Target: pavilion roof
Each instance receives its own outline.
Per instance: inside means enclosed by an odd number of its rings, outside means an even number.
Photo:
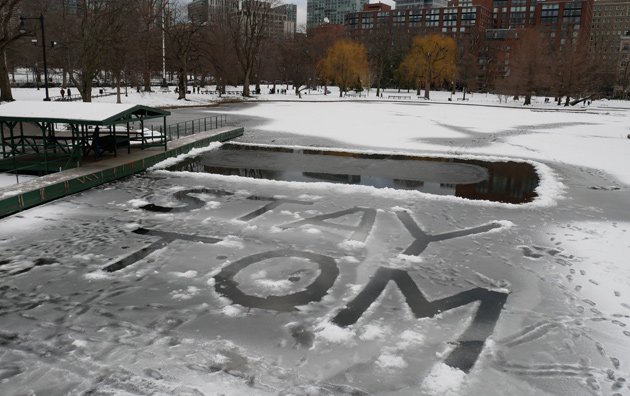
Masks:
[[[110,125],[136,121],[143,119],[160,118],[171,114],[167,111],[142,105],[124,104],[100,103],[70,102],[55,102],[15,101],[0,105],[0,122],[12,121],[33,122],[45,122],[94,125]]]

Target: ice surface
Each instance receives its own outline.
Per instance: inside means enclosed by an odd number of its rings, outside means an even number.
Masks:
[[[621,144],[615,137],[628,115],[546,114],[519,120],[500,115],[499,125],[473,131],[494,134],[500,143],[480,147],[472,141],[485,135],[461,141],[452,151],[463,154],[528,157],[534,162],[544,162],[542,195],[549,198],[544,204],[522,205],[489,204],[394,190],[280,182],[156,170],[88,191],[0,220],[0,394],[221,394],[288,395],[313,394],[440,395],[444,394],[515,395],[559,395],[628,394],[630,343],[630,277],[626,260],[630,255],[628,192],[615,149],[598,170],[586,165],[595,161],[585,155],[577,167],[559,147],[543,147],[538,135],[561,133],[583,153],[587,152],[586,126],[558,126],[534,127],[579,117],[602,124],[593,139]],[[375,219],[364,240],[352,239],[362,212],[292,229],[287,224],[356,207],[375,209]],[[428,241],[419,255],[403,253],[419,239],[402,221],[404,211],[426,235],[444,238]],[[534,137],[523,146],[508,147],[517,134],[500,135],[500,129],[522,124]],[[399,141],[372,147],[374,151],[410,151],[423,143]],[[265,213],[255,211],[279,198],[310,203],[284,203]],[[157,213],[142,208],[147,203],[180,209],[174,213]],[[191,192],[199,206],[184,200],[185,192],[204,188],[228,193]],[[104,271],[110,264],[131,257],[127,267],[111,272]],[[497,226],[464,235],[448,234],[492,224]],[[479,345],[471,368],[464,364]],[[616,184],[619,190],[591,188]],[[430,144],[447,152],[441,140]],[[432,138],[444,127],[436,124]],[[591,153],[601,161],[604,153]]]

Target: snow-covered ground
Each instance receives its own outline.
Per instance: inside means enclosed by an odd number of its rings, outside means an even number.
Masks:
[[[160,87],[153,87],[153,92],[138,92],[134,89],[128,88],[126,97],[124,87],[120,98],[122,103],[140,104],[159,107],[177,107],[211,105],[227,100],[264,101],[290,101],[301,102],[318,101],[337,102],[341,101],[356,102],[376,101],[381,102],[428,103],[440,102],[460,105],[465,104],[488,105],[506,107],[522,107],[523,97],[518,102],[507,96],[485,93],[467,93],[464,102],[462,92],[451,93],[444,91],[431,91],[431,101],[417,96],[415,91],[388,89],[382,92],[382,97],[377,97],[375,89],[363,92],[358,96],[352,93],[347,96],[340,98],[338,89],[334,87],[329,87],[330,94],[324,95],[323,89],[302,91],[302,98],[295,95],[291,87],[284,93],[270,94],[271,85],[262,85],[261,94],[245,99],[235,92],[242,92],[242,86],[228,87],[227,91],[231,93],[220,98],[214,94],[195,93],[187,94],[187,100],[178,100],[173,87],[169,87],[169,92],[163,92]],[[618,100],[595,100],[589,106],[583,103],[569,108],[571,110],[578,110],[615,107],[630,108],[630,102]],[[43,89],[37,90],[33,88],[16,88],[12,90],[15,100],[35,101],[44,99],[45,94]],[[531,107],[549,110],[563,109],[563,107],[550,102],[545,104],[545,97],[533,97]],[[116,103],[117,97],[112,95],[103,97],[93,98],[94,102]],[[101,89],[107,94],[117,92],[113,88],[94,88],[92,92],[95,97]],[[59,88],[50,88],[49,96],[60,96]],[[215,92],[216,86],[208,86],[202,90]],[[278,84],[277,91],[287,88]],[[71,94],[77,95],[78,91],[74,89]],[[250,86],[252,94],[255,87]]]
[[[232,117],[251,120],[243,141],[268,144],[323,145],[348,150],[522,160],[535,163],[543,181],[534,204],[510,205],[403,191],[329,184],[280,182],[155,168],[148,172],[0,220],[0,394],[102,394],[449,395],[597,395],[630,394],[630,268],[630,210],[629,114],[622,104],[596,101],[589,107],[559,111],[541,102],[536,110],[469,105],[499,103],[487,95],[464,104],[412,101],[377,103],[376,99],[323,103],[298,101],[230,106]],[[447,233],[485,226],[466,235]],[[222,107],[198,112],[226,112]]]

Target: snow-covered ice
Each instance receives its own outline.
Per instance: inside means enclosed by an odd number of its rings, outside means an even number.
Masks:
[[[322,183],[294,183],[166,170],[182,157],[109,186],[100,187],[0,220],[0,394],[223,394],[528,395],[532,394],[587,395],[629,394],[630,357],[630,275],[627,264],[630,248],[628,111],[609,101],[573,112],[520,109],[440,103],[377,103],[373,102],[305,103],[296,101],[230,107],[235,118],[260,117],[241,140],[251,143],[329,146],[341,150],[525,161],[534,164],[541,179],[536,202],[521,205],[484,202],[414,192]],[[375,210],[365,238],[352,239],[358,216],[342,216],[319,223],[308,219],[357,207]],[[179,208],[167,214],[146,210],[147,203]],[[497,227],[464,235],[451,233],[490,224]],[[423,245],[420,254],[403,253],[415,243]],[[427,237],[421,235],[401,219],[411,219]],[[107,271],[112,262],[125,264],[123,269]],[[192,155],[212,156],[215,147]],[[202,203],[191,207],[186,196]],[[266,204],[280,203],[271,210],[263,210]],[[308,221],[295,229],[289,224]]]

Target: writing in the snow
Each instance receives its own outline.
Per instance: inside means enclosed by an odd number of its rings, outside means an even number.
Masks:
[[[340,272],[336,260],[331,256],[293,249],[279,249],[251,255],[239,259],[224,267],[215,277],[215,290],[235,303],[247,307],[278,311],[291,311],[302,305],[320,301],[335,284]],[[394,282],[404,297],[406,303],[416,318],[432,317],[440,313],[479,301],[478,308],[471,323],[455,343],[454,347],[443,363],[468,373],[477,360],[487,339],[493,331],[507,298],[507,293],[476,287],[447,297],[432,301],[428,301],[418,286],[406,271],[382,266],[378,268],[360,292],[340,310],[332,315],[332,321],[336,326],[345,327],[355,324],[359,319],[384,291],[389,282]],[[249,295],[241,290],[235,276],[250,265],[274,258],[299,258],[307,260],[319,267],[319,275],[304,289],[294,293],[283,295],[272,295],[264,297]],[[340,211],[315,216],[279,226],[286,229],[308,225],[336,229],[350,233],[349,239],[364,242],[368,237],[376,220],[376,209],[364,207],[354,207]],[[430,243],[482,233],[502,227],[497,221],[475,227],[438,234],[432,234],[422,229],[407,211],[401,210],[394,212],[401,224],[413,237],[413,241],[402,254],[420,256]],[[176,240],[194,241],[212,245],[222,239],[142,228],[137,228],[134,233],[158,238],[156,241],[124,258],[107,266],[104,270],[114,272],[129,266]],[[197,188],[176,192],[173,197],[187,205],[176,207],[165,207],[152,204],[146,205],[142,209],[158,212],[185,212],[203,207],[207,203],[191,194],[211,194],[217,197],[232,196],[232,192],[205,188]],[[268,197],[250,196],[245,199],[260,201],[262,205],[258,209],[240,216],[238,220],[249,222],[284,204],[313,205],[313,201]],[[337,224],[330,220],[357,213],[360,217],[359,225]]]

